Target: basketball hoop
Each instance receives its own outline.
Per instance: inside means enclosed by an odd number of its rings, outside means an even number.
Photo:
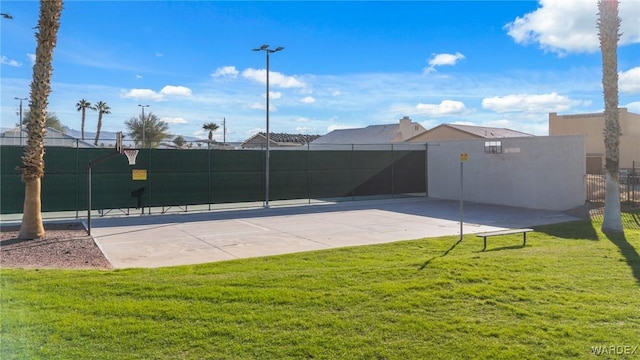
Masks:
[[[126,156],[128,158],[129,164],[130,165],[135,165],[136,158],[139,151],[140,150],[134,149],[124,149],[123,152]]]

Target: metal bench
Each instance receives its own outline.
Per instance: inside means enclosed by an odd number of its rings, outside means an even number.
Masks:
[[[479,233],[475,235],[483,238],[484,242],[484,246],[482,251],[485,251],[487,246],[487,239],[488,237],[504,235],[523,233],[523,247],[526,246],[526,236],[527,232],[531,232],[535,230],[527,228],[523,228],[521,229],[509,229],[494,231]]]

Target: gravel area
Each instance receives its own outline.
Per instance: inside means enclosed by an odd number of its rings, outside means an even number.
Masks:
[[[45,224],[46,235],[43,239],[24,240],[18,239],[19,226],[4,226],[0,228],[0,268],[28,268],[85,269],[111,269],[112,266],[95,243],[92,237],[88,236],[81,223],[58,223],[56,224]]]

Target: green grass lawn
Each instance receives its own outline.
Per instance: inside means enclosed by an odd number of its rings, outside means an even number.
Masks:
[[[482,239],[469,234],[456,246],[457,237],[446,237],[181,267],[106,271],[34,270],[1,269],[1,359],[241,359],[495,359],[640,358],[640,312],[640,226],[631,226],[624,236],[607,237],[599,231],[599,223],[583,221],[535,228],[536,232],[528,234],[527,247],[521,248],[521,235],[489,238],[487,251],[482,252]],[[638,214],[624,214],[628,222],[638,224]],[[595,346],[610,354],[593,354]]]

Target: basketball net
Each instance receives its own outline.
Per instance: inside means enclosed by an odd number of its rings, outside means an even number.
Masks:
[[[130,165],[135,165],[136,158],[139,151],[140,150],[134,149],[124,149],[123,152],[126,156],[128,158],[129,164]]]

